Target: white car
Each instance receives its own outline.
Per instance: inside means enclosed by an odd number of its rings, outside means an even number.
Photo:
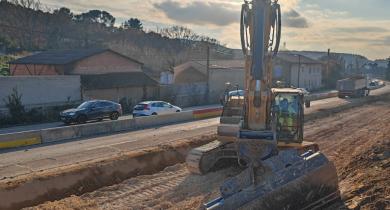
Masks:
[[[181,108],[173,105],[167,102],[161,101],[145,101],[147,102],[142,102],[135,106],[133,110],[133,117],[149,116],[156,115],[161,115],[180,112],[183,110]]]

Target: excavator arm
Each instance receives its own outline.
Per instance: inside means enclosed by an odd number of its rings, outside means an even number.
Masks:
[[[243,51],[246,62],[245,71],[246,69],[245,86],[247,93],[247,97],[245,97],[244,128],[257,131],[271,128],[269,124],[270,120],[271,104],[272,72],[272,59],[276,57],[280,43],[281,33],[281,12],[280,5],[276,2],[268,1],[259,1],[245,2],[242,7],[240,31]]]
[[[240,174],[225,181],[220,188],[220,196],[204,205],[205,209],[236,209],[240,208],[257,209],[312,209],[319,208],[339,197],[337,173],[333,163],[329,161],[325,155],[320,152],[316,144],[303,141],[303,95],[299,90],[288,88],[272,88],[273,59],[277,56],[281,33],[281,9],[277,1],[265,0],[244,1],[241,14],[241,36],[243,52],[245,56],[245,92],[242,107],[242,116],[239,124],[219,125],[218,130],[218,140],[198,148],[192,149],[187,158],[188,169],[195,173],[206,173],[222,159],[235,159],[244,169]],[[235,106],[241,104],[235,102]],[[234,107],[230,107],[232,112]]]
[[[242,6],[240,30],[243,52],[245,56],[245,92],[243,117],[238,131],[237,138],[234,142],[237,154],[238,162],[247,168],[240,174],[226,181],[220,188],[222,196],[204,205],[208,209],[234,209],[242,207],[247,207],[253,209],[309,209],[323,205],[338,197],[338,181],[335,167],[322,153],[318,152],[318,145],[312,144],[316,150],[300,151],[307,143],[302,143],[303,135],[303,94],[296,90],[290,89],[272,89],[273,59],[277,56],[281,35],[281,9],[277,1],[265,0],[254,0],[250,2],[246,1]],[[288,149],[283,150],[282,146],[277,147],[282,141]],[[289,146],[290,143],[299,144],[298,146]],[[285,122],[281,126],[280,118]],[[294,104],[295,108],[289,111]]]

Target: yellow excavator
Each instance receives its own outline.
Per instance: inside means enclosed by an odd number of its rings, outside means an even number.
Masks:
[[[225,160],[233,160],[244,169],[240,174],[225,181],[220,188],[220,197],[203,205],[207,209],[235,209],[239,208],[250,209],[317,209],[339,198],[338,179],[335,167],[319,149],[318,144],[303,141],[304,109],[304,94],[300,89],[286,88],[274,88],[272,80],[272,61],[277,56],[281,35],[281,8],[277,1],[265,0],[243,1],[241,16],[241,39],[243,52],[245,56],[245,90],[243,96],[235,95],[226,100],[218,129],[218,140],[190,151],[186,160],[189,171],[198,174],[205,174],[214,169],[222,162],[230,162]]]

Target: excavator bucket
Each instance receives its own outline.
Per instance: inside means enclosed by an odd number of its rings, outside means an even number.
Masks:
[[[301,209],[317,209],[322,207],[332,201],[339,198],[338,181],[336,170],[333,164],[320,152],[315,153],[309,152],[301,155],[295,150],[286,150],[281,152],[276,156],[270,158],[264,161],[262,167],[252,168],[248,168],[238,175],[226,181],[220,188],[221,197],[220,197],[204,205],[206,209],[258,209],[265,210],[282,209],[286,210]]]

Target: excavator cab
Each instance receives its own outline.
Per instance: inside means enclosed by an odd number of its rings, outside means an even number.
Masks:
[[[273,110],[273,114],[276,115],[276,129],[277,137],[276,137],[279,142],[290,143],[303,143],[303,133],[304,111],[303,107],[304,103],[304,94],[300,90],[289,88],[283,88],[281,89],[273,89],[273,99],[272,104]]]

